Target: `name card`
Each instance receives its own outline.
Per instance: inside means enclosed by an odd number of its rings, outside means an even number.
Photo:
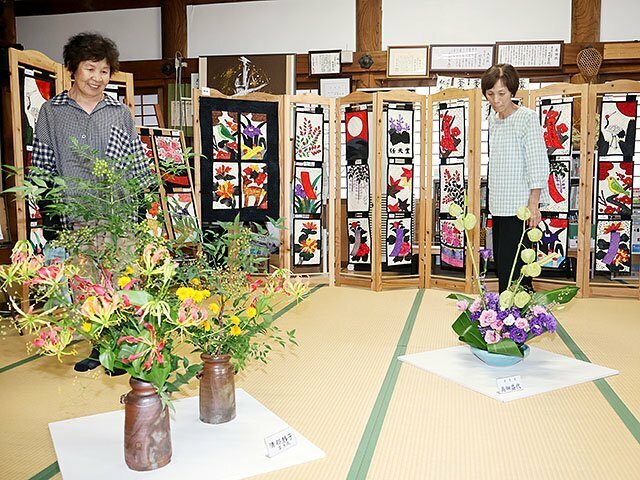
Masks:
[[[501,394],[510,393],[518,391],[524,390],[524,386],[520,375],[515,375],[517,376],[505,377],[496,379],[497,383],[497,393]]]
[[[208,87],[202,87],[201,91],[203,96],[209,96],[210,94],[210,88]]]
[[[291,427],[286,428],[286,429],[272,435],[265,437],[264,441],[267,449],[266,456],[271,458],[295,446],[298,442],[295,433]]]

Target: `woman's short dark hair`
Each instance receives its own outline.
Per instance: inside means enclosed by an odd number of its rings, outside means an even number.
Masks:
[[[75,73],[81,61],[97,61],[106,60],[109,65],[112,74],[119,70],[119,52],[115,43],[110,39],[99,34],[90,32],[83,32],[71,37],[63,48],[63,57],[65,66],[70,73]]]
[[[487,90],[492,89],[501,78],[503,80],[505,85],[511,93],[512,95],[516,95],[519,85],[519,76],[515,68],[509,64],[495,64],[484,72],[481,79],[481,87],[483,95],[486,95]]]

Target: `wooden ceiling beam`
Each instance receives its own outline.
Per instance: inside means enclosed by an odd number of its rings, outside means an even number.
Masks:
[[[382,0],[356,0],[356,50],[367,52],[378,51],[382,50]]]
[[[11,46],[16,43],[16,31],[15,8],[15,4],[14,0],[0,0],[0,47],[4,47]]]
[[[600,42],[601,0],[572,0],[571,33],[571,43],[586,42]]]
[[[162,0],[138,0],[134,1],[128,0],[20,0],[15,2],[15,16],[22,16],[49,15],[102,11],[132,9],[161,7]],[[263,0],[187,0],[186,5],[196,5],[245,2],[252,1],[265,1]]]

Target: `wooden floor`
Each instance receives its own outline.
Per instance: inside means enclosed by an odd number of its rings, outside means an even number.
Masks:
[[[299,347],[274,354],[267,366],[253,365],[237,377],[237,384],[326,452],[326,458],[253,478],[298,480],[371,479],[640,479],[640,353],[640,300],[577,299],[558,314],[561,325],[560,334],[542,336],[531,343],[537,347],[620,370],[617,376],[503,404],[395,359],[399,355],[449,347],[459,344],[450,326],[457,312],[444,291],[410,289],[376,293],[361,289],[322,287],[279,319],[282,328],[297,328]],[[100,370],[79,374],[71,369],[76,358],[62,359],[32,356],[25,349],[25,337],[20,337],[4,323],[0,345],[0,389],[2,393],[0,456],[0,479],[61,479],[48,429],[49,422],[119,409],[118,397],[128,390],[127,377],[107,377]],[[198,384],[194,381],[180,396],[196,396]],[[88,353],[86,343],[77,344],[80,355]]]

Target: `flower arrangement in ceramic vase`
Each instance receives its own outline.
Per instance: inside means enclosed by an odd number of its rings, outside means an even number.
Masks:
[[[283,348],[288,343],[296,344],[294,330],[282,332],[275,323],[275,308],[290,299],[299,300],[307,294],[308,286],[301,278],[293,278],[290,271],[276,268],[273,272],[257,277],[253,276],[266,258],[255,248],[259,236],[263,234],[259,227],[257,232],[242,224],[237,216],[233,222],[222,223],[220,233],[209,232],[208,241],[203,245],[205,264],[194,264],[194,276],[190,282],[199,286],[178,289],[177,294],[187,303],[198,303],[197,297],[202,291],[206,292],[207,301],[200,306],[207,311],[204,325],[196,319],[183,322],[181,330],[188,342],[202,355],[203,369],[200,375],[200,419],[207,423],[223,423],[235,418],[234,374],[243,369],[251,359],[267,362],[267,356],[277,344]],[[271,220],[277,226],[278,222]]]
[[[259,280],[251,279],[250,274],[263,259],[255,249],[256,233],[237,221],[222,225],[217,233],[204,233],[195,227],[188,237],[202,239],[201,249],[194,251],[192,244],[156,236],[149,220],[139,221],[140,212],[146,212],[158,196],[149,193],[141,182],[129,178],[119,166],[123,159],[98,158],[95,152],[74,142],[74,147],[92,169],[94,180],[73,179],[40,174],[25,178],[21,185],[10,189],[21,198],[46,205],[46,213],[73,220],[74,228],[60,231],[43,252],[36,252],[28,240],[16,242],[9,265],[0,266],[0,288],[9,293],[15,292],[18,285],[29,286],[28,308],[25,301],[9,296],[16,313],[16,327],[35,336],[30,346],[42,354],[60,357],[76,354],[74,339],[86,338],[98,351],[100,363],[109,371],[123,370],[131,376],[132,391],[125,396],[125,459],[130,468],[137,470],[155,469],[171,461],[171,447],[167,407],[171,407],[169,395],[204,369],[202,363],[190,364],[188,357],[177,352],[177,347],[184,342],[209,355],[227,354],[234,362],[231,373],[244,366],[250,357],[265,361],[273,343],[284,345],[295,340],[294,330],[282,335],[274,324],[273,309],[279,299],[290,297],[301,298],[308,290],[301,280],[293,281],[289,271],[279,270]],[[130,413],[142,398],[147,414],[150,398],[155,397],[153,421],[141,423]],[[70,187],[75,192],[73,197],[66,195]]]
[[[522,248],[525,233],[533,246],[542,239],[542,231],[536,227],[527,230],[524,223],[518,249],[521,258],[524,263],[520,272],[515,272],[517,256],[514,260],[510,273],[508,289],[500,294],[487,291],[484,280],[487,262],[491,255],[490,249],[481,250],[480,256],[484,261],[483,273],[479,273],[474,257],[468,232],[474,229],[477,223],[475,215],[466,211],[466,208],[453,203],[448,211],[455,219],[455,227],[464,232],[479,295],[475,298],[452,292],[447,298],[455,299],[460,313],[452,326],[461,341],[469,345],[474,353],[479,357],[486,352],[514,358],[510,361],[506,359],[504,365],[519,361],[529,352],[526,344],[529,340],[546,332],[556,332],[557,321],[552,312],[557,307],[570,301],[580,289],[574,286],[566,286],[544,292],[529,293],[521,284],[524,277],[536,277],[540,275],[543,266],[555,259],[555,254],[549,254],[539,259],[534,248]],[[524,222],[532,216],[530,210],[524,206],[517,209],[517,217]]]

